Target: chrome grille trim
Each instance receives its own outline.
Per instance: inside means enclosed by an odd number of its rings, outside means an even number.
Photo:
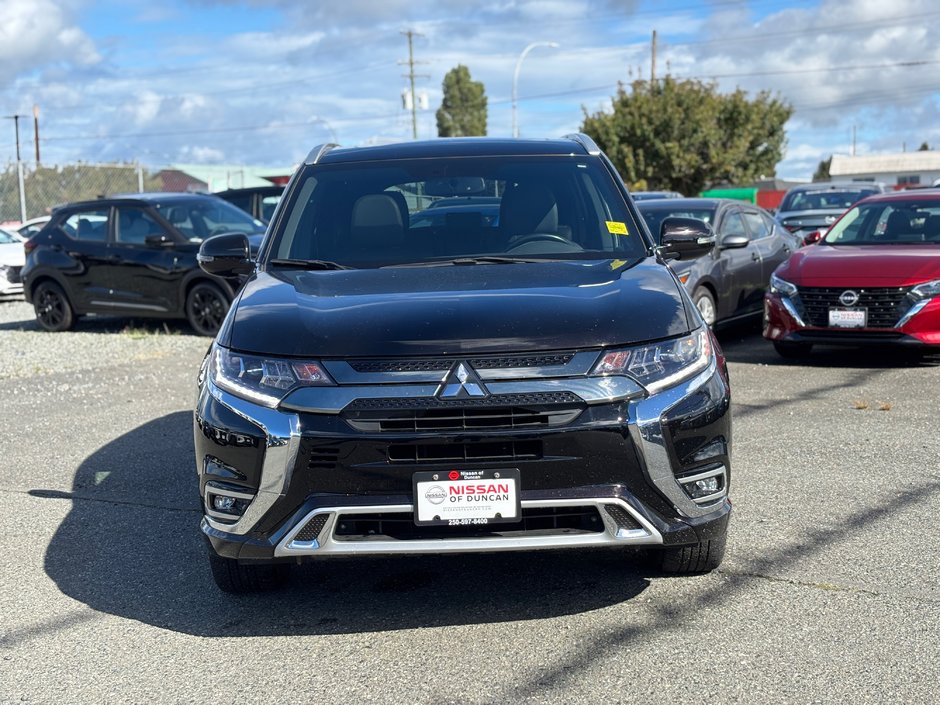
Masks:
[[[538,534],[507,537],[481,537],[471,538],[398,540],[394,539],[334,540],[334,529],[339,515],[414,512],[412,504],[326,507],[314,510],[301,517],[275,548],[275,557],[287,557],[303,555],[453,553],[484,551],[550,549],[576,547],[663,544],[662,535],[648,520],[622,500],[611,498],[584,499],[522,500],[522,508],[535,507],[596,506],[604,524],[605,531],[588,534]],[[328,517],[316,543],[295,540],[302,528],[316,516],[327,513]],[[640,528],[632,529],[622,528],[604,508],[608,505],[615,505],[626,512],[636,521]]]

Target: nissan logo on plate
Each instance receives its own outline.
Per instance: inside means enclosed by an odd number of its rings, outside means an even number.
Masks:
[[[438,485],[434,485],[426,490],[425,495],[424,494],[426,500],[435,505],[443,503],[446,498],[446,492],[444,488]]]
[[[849,307],[853,306],[858,302],[859,298],[859,294],[852,290],[846,290],[839,296],[839,300],[844,306]]]

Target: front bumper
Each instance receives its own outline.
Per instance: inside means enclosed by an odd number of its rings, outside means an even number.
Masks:
[[[837,328],[807,325],[801,315],[798,303],[788,297],[777,294],[767,293],[764,300],[763,335],[767,340],[794,343],[862,346],[871,345],[916,348],[940,346],[940,298],[925,300],[916,303],[901,315],[894,326],[874,328]]]
[[[730,396],[724,364],[716,360],[695,378],[651,396],[634,383],[606,386],[608,398],[597,397],[583,380],[540,380],[542,387],[580,385],[581,398],[591,398],[577,419],[555,427],[477,432],[389,433],[354,428],[326,402],[314,413],[293,409],[268,409],[236,397],[203,380],[195,417],[196,457],[205,512],[200,528],[217,554],[243,560],[271,560],[349,554],[455,552],[695,543],[724,530],[730,511]],[[421,530],[412,526],[411,474],[415,471],[456,468],[520,469],[523,522],[471,529]],[[418,449],[476,448],[524,449],[524,453],[498,459],[471,457],[462,461],[431,457]],[[213,510],[211,498],[214,494],[247,496],[247,506],[237,518]],[[693,500],[687,483],[704,476],[719,478],[719,492]],[[402,463],[397,454],[412,446],[414,459]]]

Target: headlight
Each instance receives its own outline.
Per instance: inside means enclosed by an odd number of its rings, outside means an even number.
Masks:
[[[273,408],[293,389],[304,386],[330,386],[335,384],[318,361],[264,357],[238,353],[216,345],[210,356],[210,377],[217,386],[236,395]]]
[[[773,293],[785,296],[795,296],[798,292],[797,286],[779,277],[775,274],[771,274],[770,281],[770,292]]]
[[[940,280],[934,280],[913,287],[910,292],[911,296],[916,299],[928,299],[940,296]]]
[[[645,386],[651,394],[691,377],[707,367],[712,357],[712,345],[709,331],[704,328],[685,337],[643,346],[607,351],[595,366],[592,375],[629,375]]]

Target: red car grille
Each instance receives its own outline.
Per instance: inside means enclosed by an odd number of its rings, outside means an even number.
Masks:
[[[859,300],[851,307],[867,309],[867,328],[893,328],[909,307],[911,301],[906,297],[911,287],[887,287],[885,288],[852,288],[859,296]],[[839,297],[849,287],[799,287],[799,297],[803,307],[803,318],[807,325],[817,327],[828,327],[829,308],[845,308],[844,304],[840,303]]]

